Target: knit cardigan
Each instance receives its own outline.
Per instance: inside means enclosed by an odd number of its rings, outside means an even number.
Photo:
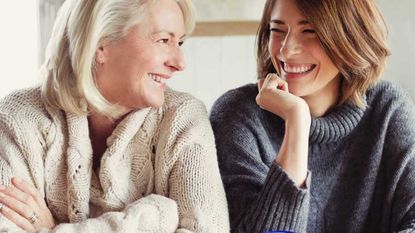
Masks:
[[[281,118],[259,107],[254,100],[258,92],[257,85],[251,84],[226,92],[214,105],[210,116],[216,139],[220,168],[228,200],[232,232],[243,233],[262,233],[273,230],[314,233],[332,232],[341,233],[368,233],[415,232],[415,114],[414,105],[409,96],[396,85],[383,80],[369,90],[364,97],[367,106],[363,109],[348,103],[334,108],[324,116],[311,119],[308,154],[308,173],[305,188],[298,188],[281,167],[275,163],[284,137],[285,125]]]
[[[0,184],[9,185],[11,177],[18,177],[31,183],[36,187],[44,198],[57,223],[52,232],[178,232],[229,232],[228,214],[225,194],[219,172],[213,134],[204,104],[189,95],[168,89],[165,94],[165,104],[160,108],[148,108],[134,111],[119,123],[107,141],[107,148],[102,157],[99,170],[95,173],[92,168],[92,148],[89,136],[87,117],[52,109],[42,102],[39,87],[18,91],[9,95],[0,102]],[[21,232],[17,226],[4,217],[0,215],[0,231]]]

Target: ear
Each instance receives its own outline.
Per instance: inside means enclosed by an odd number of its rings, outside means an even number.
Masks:
[[[95,60],[97,64],[102,65],[106,62],[106,50],[104,46],[102,45],[100,45],[96,51],[95,56]]]

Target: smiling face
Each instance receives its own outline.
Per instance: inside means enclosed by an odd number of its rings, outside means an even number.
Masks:
[[[126,36],[122,40],[104,44],[97,50],[96,54],[98,62],[96,73],[96,77],[97,85],[102,95],[110,102],[114,104],[118,104],[129,110],[148,107],[160,107],[164,102],[164,93],[166,86],[166,80],[172,77],[175,72],[183,70],[185,65],[180,45],[184,42],[185,30],[183,14],[178,4],[173,0],[160,0],[153,5],[145,19],[142,23],[132,28]]]
[[[283,79],[285,79],[288,83],[290,93],[302,97],[307,100],[317,97],[323,97],[328,95],[337,98],[339,92],[340,80],[339,71],[324,50],[313,27],[298,9],[294,0],[277,0],[272,11],[270,23],[270,36],[268,45],[268,49],[273,65]]]

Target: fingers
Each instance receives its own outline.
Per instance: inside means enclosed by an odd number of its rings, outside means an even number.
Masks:
[[[9,205],[5,202],[3,197],[0,197],[1,203],[3,203],[4,204],[1,210],[1,214],[8,219],[14,223],[18,226],[26,231],[33,232],[35,231],[35,229],[33,225],[25,218],[21,215],[12,209],[7,206]],[[2,193],[0,193],[0,196],[2,196]]]
[[[14,177],[13,179],[12,177],[12,182],[18,190],[22,192],[27,195],[30,195],[31,199],[34,200],[36,202],[37,206],[37,207],[41,206],[45,209],[46,205],[39,193],[39,191],[31,184],[30,184],[27,182],[18,178]],[[28,196],[23,196],[22,198],[30,199]],[[20,200],[24,202],[26,201],[22,200]]]
[[[263,84],[262,85],[263,88],[278,89],[283,91],[288,92],[288,83],[284,80],[279,77],[278,76],[277,74],[273,73],[269,73],[266,77]]]
[[[26,200],[31,204],[28,204],[15,197],[19,195],[19,198],[24,198],[23,195],[22,195],[10,190],[12,188],[7,188],[4,192],[0,192],[0,199],[3,204],[16,213],[24,217],[25,218],[29,218],[33,213],[33,209],[35,209],[31,206],[35,206],[33,199],[31,200]]]
[[[38,228],[45,227],[51,230],[55,225],[52,215],[45,202],[36,188],[32,184],[16,178],[12,178],[12,184],[15,186],[9,187],[0,186],[0,204],[1,202],[8,213],[3,215],[17,225],[27,231],[34,231]]]
[[[3,192],[5,194],[9,197],[11,197],[17,201],[19,202],[12,202],[15,203],[18,208],[20,204],[28,207],[31,209],[39,209],[39,205],[38,204],[31,195],[21,190],[16,187],[8,187],[4,189]],[[14,207],[12,206],[8,205],[12,208]]]

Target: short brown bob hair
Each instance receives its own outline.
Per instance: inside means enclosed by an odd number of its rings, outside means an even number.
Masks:
[[[342,76],[342,84],[338,104],[349,102],[361,107],[365,106],[363,97],[367,89],[379,79],[385,68],[387,57],[391,54],[387,44],[387,36],[388,32],[382,15],[376,5],[374,0],[292,0],[296,2],[298,8],[313,26],[320,41],[322,46],[330,58],[339,70]],[[271,14],[277,0],[267,0],[264,9],[263,14],[258,31],[257,46],[257,71],[259,79],[264,78],[269,73],[275,73],[277,72],[272,63],[268,49],[268,44],[270,36],[270,20]]]

